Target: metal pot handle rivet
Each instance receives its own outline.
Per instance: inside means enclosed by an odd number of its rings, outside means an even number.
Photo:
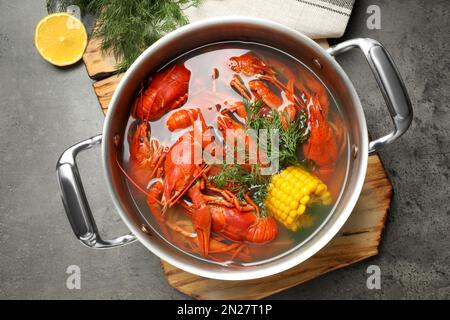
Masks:
[[[411,123],[413,116],[413,111],[409,97],[402,79],[391,57],[384,47],[378,42],[372,39],[364,38],[358,38],[343,42],[327,49],[328,53],[333,56],[347,51],[354,48],[360,48],[363,52],[373,73],[384,98],[394,125],[394,130],[388,134],[384,136],[374,140],[369,143],[369,153],[375,152],[384,146],[391,143],[400,137],[407,130]]]
[[[76,162],[76,158],[79,152],[84,151],[101,144],[102,140],[101,134],[80,142],[67,149],[61,156],[58,161],[56,166],[57,176],[60,187],[62,199],[69,221],[76,236],[82,243],[91,248],[103,249],[121,246],[135,241],[136,237],[132,234],[122,236],[108,240],[102,239],[99,233],[86,197]]]

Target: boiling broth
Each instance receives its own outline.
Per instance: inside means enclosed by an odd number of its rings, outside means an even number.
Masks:
[[[158,140],[160,144],[169,147],[173,145],[189,128],[172,132],[167,127],[167,121],[173,112],[183,109],[199,108],[203,114],[206,124],[212,126],[218,137],[222,136],[217,128],[216,118],[220,110],[236,101],[242,101],[242,96],[229,86],[234,73],[230,68],[228,64],[230,57],[243,55],[250,52],[263,60],[270,66],[270,61],[274,61],[292,72],[295,77],[295,81],[303,85],[310,82],[316,93],[329,101],[329,117],[345,128],[345,120],[330,92],[325,87],[314,73],[298,60],[276,49],[260,44],[244,42],[227,42],[208,45],[191,51],[178,57],[167,64],[161,70],[176,64],[183,64],[191,72],[189,86],[189,95],[187,101],[181,108],[168,112],[158,120],[150,122],[150,134],[152,139]],[[180,250],[199,259],[206,259],[212,262],[229,265],[250,265],[262,263],[287,253],[299,246],[315,233],[331,214],[335,203],[339,197],[346,178],[349,151],[347,142],[348,138],[345,133],[339,158],[333,166],[333,174],[326,179],[322,179],[328,186],[333,196],[333,204],[329,206],[313,206],[308,208],[301,218],[302,228],[296,232],[291,232],[278,222],[278,235],[272,242],[263,244],[246,243],[242,253],[235,256],[229,253],[214,254],[205,258],[201,256],[192,244],[196,239],[191,237],[195,232],[189,216],[182,207],[176,206],[168,208],[163,217],[171,223],[176,223],[186,232],[191,233],[191,236],[162,228],[149,211],[144,193],[136,188],[134,183],[128,181],[129,190],[137,208],[150,227],[167,241]],[[126,129],[127,137],[123,142],[123,164],[127,169],[130,156],[129,151],[129,144],[140,120],[134,117],[132,112]],[[270,88],[282,98],[284,106],[290,103],[284,92],[271,85]],[[249,82],[256,77],[243,77],[242,79],[247,88]],[[224,243],[231,244],[234,242],[225,239]],[[137,88],[137,100],[141,88]]]

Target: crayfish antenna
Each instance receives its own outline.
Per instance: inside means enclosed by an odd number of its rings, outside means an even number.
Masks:
[[[162,207],[161,210],[161,215],[164,216],[167,210],[170,206],[168,204],[168,200],[167,202],[166,197],[164,193],[163,194],[161,200]]]
[[[116,157],[116,162],[120,170],[129,181],[141,192],[145,195],[150,198],[154,201],[159,204],[161,204],[161,201],[159,200],[147,191],[142,188],[137,182],[133,180],[121,165],[119,162],[119,161]]]
[[[162,206],[162,215],[164,215],[168,208],[172,207],[175,203],[177,203],[179,199],[183,194],[182,192],[174,192],[174,194],[172,197],[168,197],[167,195],[168,194],[164,192],[161,200]]]

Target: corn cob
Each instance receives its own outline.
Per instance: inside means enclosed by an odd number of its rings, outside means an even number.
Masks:
[[[267,196],[265,200],[265,205],[268,212],[272,215],[287,228],[295,233],[301,226],[299,218],[305,211],[309,205],[314,204],[330,205],[332,202],[332,197],[325,184],[317,177],[298,166],[290,166],[272,177],[267,189]]]

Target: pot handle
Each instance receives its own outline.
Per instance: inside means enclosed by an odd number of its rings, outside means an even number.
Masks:
[[[407,130],[411,123],[413,115],[413,111],[409,97],[402,79],[391,57],[384,47],[378,42],[372,39],[366,38],[357,38],[340,43],[325,50],[332,56],[345,52],[356,47],[360,48],[363,52],[373,73],[384,98],[392,119],[394,126],[394,130],[388,134],[369,143],[369,153],[375,152],[384,146],[391,143],[400,137]]]
[[[56,170],[61,193],[62,201],[64,205],[66,213],[76,237],[84,244],[89,247],[100,249],[123,246],[136,240],[136,237],[132,234],[122,236],[109,240],[102,239],[99,233],[86,197],[77,166],[76,159],[79,152],[84,151],[102,143],[102,135],[100,134],[76,144],[69,148],[62,154],[57,163]]]

